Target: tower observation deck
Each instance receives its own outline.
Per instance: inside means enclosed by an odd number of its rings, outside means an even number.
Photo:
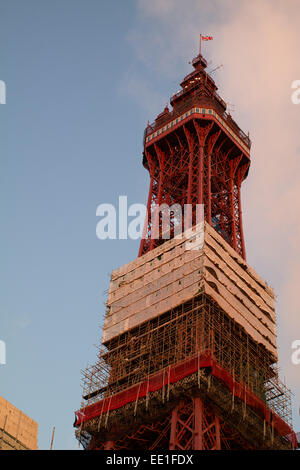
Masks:
[[[247,264],[242,224],[241,185],[249,170],[251,141],[226,111],[226,104],[217,93],[217,86],[206,70],[207,62],[200,53],[192,62],[194,70],[181,82],[181,91],[170,98],[171,111],[167,106],[152,124],[147,126],[144,135],[143,165],[149,171],[150,182],[144,231],[137,259],[112,272],[101,344],[96,364],[83,371],[83,395],[81,407],[75,414],[76,436],[85,449],[146,450],[285,449],[296,448],[297,440],[291,426],[291,393],[279,379],[277,369],[276,321],[273,289]],[[186,229],[178,238],[176,210],[170,210],[170,238],[165,240],[162,212],[152,217],[153,207],[191,207],[191,211],[182,213]],[[204,208],[202,220],[197,219],[198,205]]]

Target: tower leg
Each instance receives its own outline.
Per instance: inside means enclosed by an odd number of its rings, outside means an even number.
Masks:
[[[203,448],[203,404],[200,398],[196,397],[195,399],[194,397],[194,411],[195,417],[194,415],[195,427],[194,446],[194,450],[202,450]]]
[[[174,450],[175,448],[176,430],[177,420],[178,407],[177,407],[173,409],[171,418],[171,422],[170,439],[169,448],[170,450]]]
[[[217,415],[215,416],[215,420],[216,438],[216,445],[215,449],[217,450],[221,450],[221,430],[219,416]]]
[[[169,449],[173,450],[177,449],[186,450],[221,450],[221,425],[219,416],[216,412],[205,406],[200,397],[195,397],[190,400],[183,401],[173,410],[171,420],[170,440]]]

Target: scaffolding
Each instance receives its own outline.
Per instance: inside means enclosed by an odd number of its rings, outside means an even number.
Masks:
[[[175,390],[183,386],[184,394],[198,384],[217,380],[209,375],[209,369],[191,369],[192,361],[206,356],[208,352],[216,365],[233,379],[234,387],[243,386],[247,392],[243,396],[245,407],[249,405],[249,399],[252,395],[262,402],[267,410],[272,410],[284,422],[291,426],[291,399],[289,390],[280,382],[273,355],[263,346],[257,343],[209,297],[204,292],[196,297],[156,318],[141,324],[137,327],[109,341],[100,348],[97,363],[83,371],[83,401],[81,409],[82,414],[93,404],[102,403],[102,412],[98,410],[98,415],[92,420],[98,431],[107,430],[119,420],[124,424],[139,414],[138,408],[142,406],[141,417],[145,408],[149,411],[152,405],[158,410],[157,400],[162,402],[160,422],[164,420],[164,414],[168,408],[167,404]],[[173,367],[182,367],[178,381],[163,380],[163,388],[154,394],[149,386],[161,373],[166,377]],[[119,404],[112,411],[110,404],[120,396]],[[146,385],[148,389],[141,399],[141,387]],[[81,427],[80,431],[89,429],[89,425],[86,421]],[[128,399],[131,390],[135,395],[136,399]],[[231,389],[233,402],[229,402],[231,408],[234,401],[234,393]]]

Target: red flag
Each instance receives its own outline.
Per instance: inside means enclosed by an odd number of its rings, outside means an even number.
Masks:
[[[213,37],[211,36],[201,36],[202,40],[206,41],[211,40],[213,40]]]

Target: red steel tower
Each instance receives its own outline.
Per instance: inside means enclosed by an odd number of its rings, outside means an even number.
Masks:
[[[242,224],[241,199],[240,189],[242,182],[247,175],[250,163],[250,140],[226,112],[226,104],[217,93],[217,87],[213,79],[206,71],[207,63],[200,54],[191,62],[195,70],[184,78],[181,84],[182,90],[173,96],[170,101],[173,108],[171,112],[167,106],[152,125],[148,125],[145,131],[145,143],[143,163],[150,174],[150,184],[147,209],[149,219],[146,223],[145,232],[140,247],[139,256],[158,245],[161,241],[151,237],[151,207],[155,204],[159,206],[164,203],[171,205],[178,202],[182,207],[186,204],[204,204],[205,216],[206,221],[218,230],[226,240],[241,256],[245,259],[245,248]]]
[[[276,324],[273,290],[246,262],[241,205],[241,184],[247,175],[250,162],[250,141],[226,111],[226,104],[218,94],[214,79],[206,72],[207,62],[200,53],[192,62],[194,69],[181,83],[182,90],[171,98],[172,111],[167,107],[145,131],[143,163],[150,175],[148,211],[138,258],[112,272],[101,346],[96,363],[83,372],[84,389],[82,406],[76,413],[76,436],[86,449],[212,449],[287,449],[296,446],[296,439],[291,427],[289,390],[279,380],[277,370]],[[191,203],[192,212],[188,226],[194,227],[181,237],[175,237],[176,219],[171,217],[171,239],[164,240],[161,214],[151,218],[151,209],[163,204],[184,206]],[[205,222],[196,225],[196,204],[203,204]],[[159,231],[159,238],[150,237],[154,229]],[[192,250],[190,243],[202,233]]]

